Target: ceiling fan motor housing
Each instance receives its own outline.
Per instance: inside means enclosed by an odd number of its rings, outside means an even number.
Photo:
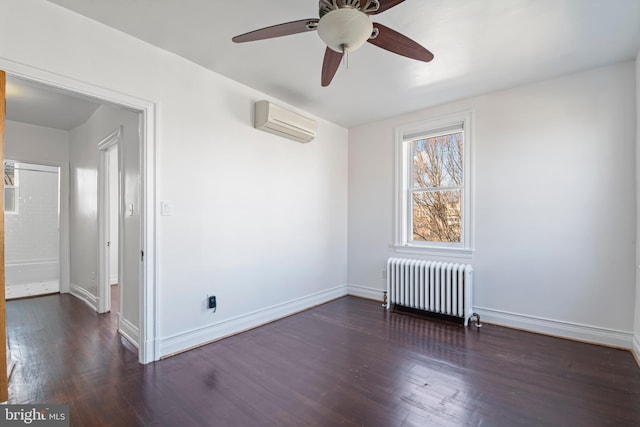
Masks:
[[[367,14],[377,11],[380,7],[380,3],[379,0],[320,0],[319,5],[319,16],[321,17],[333,10],[341,8],[350,8],[357,9]]]
[[[355,50],[362,46],[371,36],[373,31],[373,25],[368,15],[357,9],[346,7],[333,10],[323,15],[318,23],[318,34],[325,44],[333,50],[339,52],[347,52]]]

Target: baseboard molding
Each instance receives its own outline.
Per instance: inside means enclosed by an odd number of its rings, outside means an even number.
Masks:
[[[633,342],[632,353],[640,369],[640,335],[635,334],[633,337]]]
[[[83,301],[93,309],[97,312],[98,308],[97,297],[93,295],[85,289],[72,283],[70,285],[70,293],[75,297]]]
[[[133,345],[138,349],[139,332],[138,328],[131,323],[120,314],[119,317],[119,323],[118,332]]]
[[[347,289],[348,295],[382,302],[384,299],[384,290],[358,285],[348,284]]]
[[[474,307],[474,311],[478,313],[481,317],[481,321],[485,322],[549,335],[608,346],[626,349],[631,349],[633,344],[633,333],[609,329],[568,322],[560,321],[481,307]]]
[[[165,357],[213,342],[229,336],[243,332],[308,309],[313,307],[347,295],[347,285],[340,286],[266,308],[211,324],[185,332],[160,339],[159,346],[159,357]]]

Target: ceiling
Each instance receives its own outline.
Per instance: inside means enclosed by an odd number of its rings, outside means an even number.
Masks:
[[[342,64],[329,88],[320,87],[320,75],[325,47],[315,32],[241,44],[232,43],[231,37],[252,30],[285,22],[318,17],[318,0],[134,0],[48,0],[179,55],[223,75],[345,127],[349,127],[475,95],[634,58],[640,49],[640,0],[406,0],[393,8],[375,16],[373,20],[399,31],[428,48],[436,57],[431,63],[424,63],[396,55],[367,43],[362,48],[349,54],[348,64]]]
[[[7,75],[6,96],[6,116],[8,120],[69,131],[83,123],[90,117],[101,104],[88,98],[15,77]]]

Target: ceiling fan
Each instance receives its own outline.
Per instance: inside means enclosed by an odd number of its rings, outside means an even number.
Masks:
[[[344,55],[359,48],[367,41],[372,44],[388,51],[410,58],[426,62],[431,61],[434,56],[430,51],[411,39],[379,23],[372,23],[370,16],[381,13],[403,2],[405,0],[319,0],[319,19],[313,18],[284,23],[252,31],[232,38],[233,42],[239,43],[266,39],[313,31],[318,31],[319,36],[327,46],[323,62],[321,83],[323,87],[328,86],[335,75]]]

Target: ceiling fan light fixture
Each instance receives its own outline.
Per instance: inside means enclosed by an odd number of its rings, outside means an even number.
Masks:
[[[435,55],[420,44],[400,33],[379,23],[372,24],[370,15],[376,15],[403,3],[406,0],[319,0],[319,18],[304,19],[266,27],[233,37],[232,41],[238,43],[261,40],[285,36],[317,30],[322,41],[327,45],[322,66],[321,84],[324,88],[330,84],[338,69],[343,58],[348,60],[348,53],[359,48],[366,42],[385,50],[409,58],[425,62],[431,61]]]
[[[373,25],[368,15],[357,9],[349,8],[340,8],[325,14],[318,23],[318,32],[319,36],[328,47],[337,52],[341,53],[353,51],[360,47],[371,37],[373,30]]]

